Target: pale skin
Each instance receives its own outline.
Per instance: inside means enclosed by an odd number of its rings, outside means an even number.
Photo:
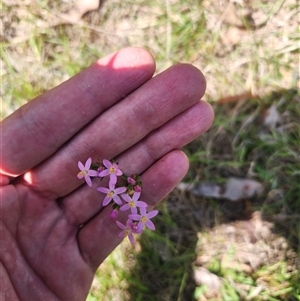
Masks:
[[[103,58],[68,81],[29,102],[3,121],[1,125],[1,141],[0,145],[1,163],[0,261],[0,299],[6,301],[45,300],[84,301],[87,295],[97,268],[121,241],[117,236],[121,229],[109,217],[111,207],[102,208],[103,195],[96,190],[96,182],[91,189],[77,178],[78,169],[77,161],[85,162],[87,158],[116,159],[123,172],[129,175],[133,173],[141,174],[143,185],[141,199],[153,207],[174,188],[187,172],[189,164],[186,155],[179,149],[206,131],[213,121],[213,111],[208,104],[200,100],[205,91],[205,81],[201,72],[193,66],[184,64],[174,66],[154,77],[155,61],[148,52],[139,48],[126,48]]]

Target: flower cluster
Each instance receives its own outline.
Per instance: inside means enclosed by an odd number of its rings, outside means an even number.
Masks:
[[[131,244],[134,244],[134,234],[140,234],[145,227],[155,231],[155,227],[151,219],[158,214],[158,210],[147,211],[148,206],[145,202],[140,200],[140,196],[142,191],[142,184],[138,175],[134,174],[128,177],[120,170],[118,164],[112,160],[110,161],[105,159],[99,164],[92,164],[92,159],[88,158],[85,164],[79,161],[78,164],[80,171],[77,175],[78,179],[84,179],[89,187],[92,187],[92,182],[91,177],[97,177],[102,179],[106,177],[109,177],[108,187],[96,187],[98,192],[105,194],[102,205],[104,206],[111,205],[112,209],[110,216],[112,219],[116,219],[119,211],[129,211],[128,218],[125,225],[116,220],[116,225],[122,230],[117,237],[121,238],[128,236]],[[122,177],[125,183],[123,186],[118,186],[118,177]]]

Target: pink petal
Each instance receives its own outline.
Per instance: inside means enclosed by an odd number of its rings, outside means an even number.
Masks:
[[[142,201],[137,201],[136,204],[136,206],[141,208],[142,207],[146,207],[144,208],[148,207],[147,203],[146,203]]]
[[[132,228],[133,221],[130,219],[129,218],[126,222],[126,227],[128,228]]]
[[[147,211],[145,207],[141,207],[140,210],[140,212],[142,216],[146,215]]]
[[[139,214],[131,214],[127,217],[132,220],[137,220],[138,221],[143,217]]]
[[[135,242],[134,237],[132,233],[133,232],[129,233],[128,237],[131,244],[134,245]]]
[[[111,200],[113,198],[109,197],[106,196],[103,201],[103,205],[102,203],[103,206],[107,206]]]
[[[109,175],[109,171],[110,170],[106,169],[102,171],[101,171],[98,176],[100,177],[104,177],[108,175]]]
[[[125,232],[123,231],[119,233],[118,236],[118,237],[123,239],[125,235]]]
[[[147,220],[146,223],[145,223],[148,228],[152,230],[155,230],[155,227],[152,221],[151,220]]]
[[[125,230],[127,227],[125,225],[118,221],[116,221],[116,223],[120,229],[121,228],[123,230]]]
[[[116,163],[112,163],[111,166],[117,171],[119,169],[117,164]]]
[[[117,180],[117,176],[115,174],[111,173],[110,176],[110,181],[112,184],[116,184]]]
[[[140,222],[137,227],[137,233],[141,233],[144,227],[144,224]]]
[[[125,187],[119,187],[115,189],[115,193],[117,194],[120,194],[125,192],[127,188]]]
[[[127,194],[122,194],[121,197],[125,200],[123,201],[130,202],[131,201],[131,197]]]
[[[98,172],[94,170],[88,170],[88,175],[94,177],[98,176]]]
[[[79,161],[78,163],[78,167],[81,171],[85,169],[85,167],[82,162]]]
[[[85,168],[87,171],[90,167],[92,162],[92,159],[90,158],[88,158],[85,164]]]
[[[121,206],[122,204],[122,202],[119,196],[118,195],[114,195],[113,198],[114,202],[119,205]]]
[[[117,169],[116,174],[118,176],[120,176],[124,173],[119,169]]]
[[[90,177],[88,176],[90,175],[86,175],[85,178],[85,180],[88,186],[91,187],[92,187],[92,182]]]
[[[131,208],[130,207],[128,204],[124,204],[121,208],[120,206],[120,211],[125,211]]]
[[[139,199],[141,193],[139,192],[135,192],[133,195],[132,199],[136,201]]]
[[[115,184],[114,184],[110,182],[109,183],[109,189],[112,191],[116,190],[115,189]]]
[[[98,187],[97,189],[99,192],[106,193],[106,194],[110,192],[110,190],[108,188],[104,187]]]
[[[147,214],[146,216],[149,218],[153,218],[154,217],[158,214],[158,210],[154,210],[148,213]]]
[[[131,213],[133,214],[137,214],[137,209],[138,208],[134,207],[132,208],[131,209]],[[129,207],[130,207],[130,206],[129,205]]]
[[[103,161],[103,165],[107,168],[111,167],[112,165],[112,164],[109,160],[105,159]]]

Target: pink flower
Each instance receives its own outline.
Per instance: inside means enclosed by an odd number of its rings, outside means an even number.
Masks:
[[[119,176],[123,174],[123,172],[121,171],[116,163],[112,163],[108,160],[104,159],[103,161],[103,165],[108,169],[106,169],[100,172],[98,176],[100,177],[104,177],[108,175],[110,175],[110,181],[114,184],[116,184],[117,180],[117,176]]]
[[[131,214],[127,217],[130,219],[135,221],[139,221],[137,229],[137,232],[141,232],[143,230],[144,226],[146,226],[150,229],[155,231],[155,227],[153,223],[150,219],[154,217],[158,214],[158,210],[154,210],[147,213],[146,208],[144,207],[140,207],[140,214]]]
[[[121,211],[125,211],[129,209],[131,209],[131,213],[136,214],[137,212],[137,207],[142,208],[140,207],[145,207],[149,206],[144,202],[142,201],[138,201],[139,198],[141,193],[139,192],[134,192],[133,196],[131,197],[127,194],[123,194],[121,195],[124,201],[128,203],[125,204],[121,207],[120,208]]]
[[[121,187],[115,188],[115,184],[114,184],[111,182],[109,182],[109,189],[105,187],[98,187],[97,189],[99,192],[106,193],[106,196],[103,201],[103,206],[107,206],[113,198],[113,201],[117,204],[121,206],[122,205],[122,201],[118,195],[123,193],[126,191],[126,187]]]
[[[85,179],[85,180],[88,186],[90,187],[92,186],[92,182],[90,177],[94,177],[98,176],[98,172],[90,169],[92,161],[92,159],[90,158],[88,158],[84,166],[83,163],[79,161],[78,164],[78,168],[79,166],[80,171],[77,175],[78,179],[86,178]]]
[[[134,229],[132,220],[128,219],[126,223],[126,226],[118,221],[116,221],[116,223],[118,226],[118,227],[122,229],[118,236],[120,238],[125,238],[127,235],[132,245],[134,245],[135,240],[134,239],[133,232],[134,234]]]

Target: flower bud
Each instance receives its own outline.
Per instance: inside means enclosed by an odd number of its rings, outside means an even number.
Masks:
[[[136,184],[136,182],[132,177],[128,177],[127,180],[129,184],[134,185]]]
[[[110,216],[111,219],[116,219],[117,215],[118,215],[118,211],[115,209],[111,211]]]
[[[134,191],[137,192],[141,192],[142,190],[141,186],[137,185],[135,186],[134,187]]]

